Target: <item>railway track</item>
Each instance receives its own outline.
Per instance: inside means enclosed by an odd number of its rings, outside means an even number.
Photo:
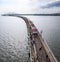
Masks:
[[[38,31],[34,24],[31,22],[33,21],[31,21],[25,17],[21,17],[26,23],[29,36],[30,42],[30,62],[57,62],[56,58],[55,57],[48,46],[47,45],[45,41],[43,40],[42,36]]]

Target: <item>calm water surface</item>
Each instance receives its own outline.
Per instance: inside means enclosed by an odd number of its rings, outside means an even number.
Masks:
[[[7,17],[0,16],[0,62],[27,62],[28,58],[28,43],[27,34],[27,30],[25,22],[21,19],[14,17],[9,17],[5,16]]]
[[[22,62],[25,61],[23,62],[27,62],[28,58],[28,51],[29,51],[28,47],[27,30],[25,22],[21,19],[19,18],[13,17],[9,17],[5,16],[7,17],[0,16],[0,61],[3,62],[20,62],[18,61]],[[60,16],[25,16],[27,17],[31,20],[32,20],[35,25],[39,31],[40,33],[42,29],[43,32],[42,35],[45,40],[56,57],[59,61],[60,62]]]

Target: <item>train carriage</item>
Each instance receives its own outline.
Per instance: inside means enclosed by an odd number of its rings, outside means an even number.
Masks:
[[[37,35],[38,33],[37,29],[35,28],[37,27],[31,27],[32,33],[33,35]]]

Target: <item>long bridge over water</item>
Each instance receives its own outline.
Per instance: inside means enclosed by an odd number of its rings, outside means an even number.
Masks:
[[[25,17],[17,16],[16,17],[22,18],[25,22],[27,26],[27,28],[29,39],[30,50],[29,55],[29,61],[32,62],[57,62],[56,58],[55,57],[51,51],[47,44],[42,37],[41,33],[39,33],[37,29],[33,23],[32,21]],[[11,16],[13,15],[8,15]]]

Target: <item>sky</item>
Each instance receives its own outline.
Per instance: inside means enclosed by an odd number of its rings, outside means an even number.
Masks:
[[[29,13],[30,15],[30,13],[34,14],[35,13],[39,14],[44,13],[60,13],[60,0],[0,0],[0,14],[5,13],[21,13],[19,14],[23,13],[24,14]]]

